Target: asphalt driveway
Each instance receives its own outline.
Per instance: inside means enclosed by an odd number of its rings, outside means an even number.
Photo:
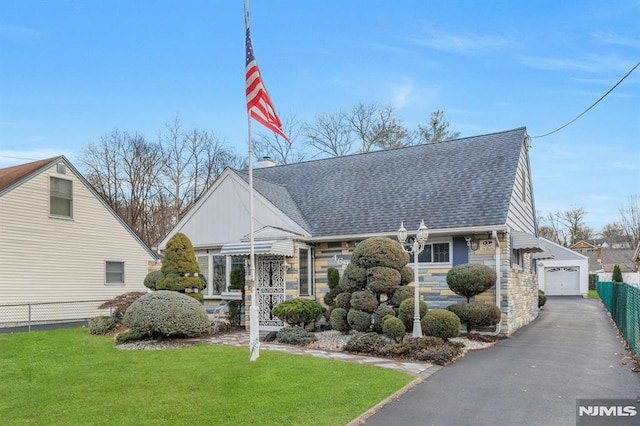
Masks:
[[[570,425],[576,425],[576,398],[640,398],[640,375],[631,371],[633,365],[625,359],[625,350],[606,311],[597,300],[574,297],[549,297],[547,303],[537,319],[510,338],[501,340],[491,349],[472,352],[453,364],[442,369],[392,403],[388,404],[366,421],[366,425]]]

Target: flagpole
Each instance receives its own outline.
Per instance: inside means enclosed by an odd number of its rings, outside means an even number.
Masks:
[[[251,127],[251,115],[249,110],[247,110],[248,140],[248,161],[249,183],[249,199],[250,221],[250,283],[251,293],[250,322],[249,326],[250,332],[250,361],[255,361],[259,356],[260,345],[259,336],[259,305],[257,293],[255,258],[254,223],[254,204],[253,171],[253,153]],[[249,0],[245,0],[245,29],[249,29]]]

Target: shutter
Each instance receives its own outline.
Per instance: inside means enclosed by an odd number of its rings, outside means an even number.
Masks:
[[[452,241],[453,254],[452,258],[453,262],[452,265],[454,266],[467,263],[469,262],[469,248],[464,237],[454,237]]]

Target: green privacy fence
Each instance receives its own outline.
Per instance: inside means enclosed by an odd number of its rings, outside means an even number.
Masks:
[[[640,288],[625,283],[611,282],[597,282],[597,291],[603,303],[610,313],[631,349],[637,356],[640,355]]]

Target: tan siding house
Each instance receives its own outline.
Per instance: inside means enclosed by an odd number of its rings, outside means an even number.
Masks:
[[[143,281],[148,269],[148,262],[158,260],[154,254],[93,189],[64,156],[0,170],[0,300],[0,305],[30,303],[104,300],[129,291],[146,291]],[[73,316],[79,313],[61,313],[55,308],[56,316]],[[3,321],[3,311],[0,307],[0,325]]]

